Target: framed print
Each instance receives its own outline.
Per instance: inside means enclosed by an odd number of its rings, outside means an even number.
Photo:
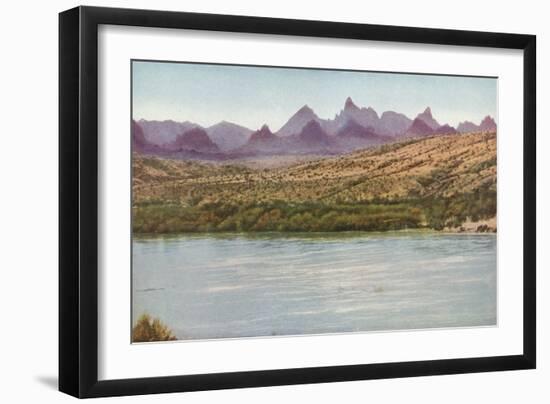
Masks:
[[[508,370],[531,369],[536,365],[535,212],[535,36],[525,35],[157,11],[80,7],[60,13],[60,264],[59,389],[78,398]]]

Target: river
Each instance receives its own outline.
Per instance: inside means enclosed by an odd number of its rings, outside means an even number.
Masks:
[[[293,335],[496,325],[497,320],[496,299],[497,270],[496,259],[496,234],[453,234],[413,231],[389,233],[271,234],[250,235],[234,234],[183,235],[164,237],[141,237],[133,239],[132,308],[134,320],[144,312],[159,318],[171,328],[178,339],[202,339]]]

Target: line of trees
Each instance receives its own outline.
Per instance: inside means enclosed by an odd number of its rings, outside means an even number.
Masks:
[[[306,202],[296,203],[276,201],[240,205],[232,202],[218,202],[192,206],[157,202],[138,205],[133,208],[133,232],[138,233],[158,233],[250,231],[254,232],[271,231],[298,232],[365,231],[380,231],[427,227],[438,230],[448,227],[458,227],[468,219],[475,221],[496,216],[496,191],[487,187],[471,192],[448,197],[427,197],[396,200],[380,200],[352,204],[325,202]]]

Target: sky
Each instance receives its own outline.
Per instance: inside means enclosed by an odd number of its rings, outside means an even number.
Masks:
[[[239,124],[254,130],[267,123],[273,131],[278,130],[303,104],[311,107],[320,118],[333,118],[343,107],[348,96],[360,107],[372,107],[381,115],[386,109],[403,113],[412,119],[429,106],[435,119],[441,124],[447,123],[455,126],[466,119],[478,124],[487,114],[497,119],[497,78],[488,78],[390,73],[303,69],[164,62],[132,61],[133,119],[190,121],[206,127],[224,120]]]

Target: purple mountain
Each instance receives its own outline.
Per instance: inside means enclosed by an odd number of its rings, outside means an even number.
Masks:
[[[295,140],[291,137],[287,138],[286,146],[288,151],[295,152],[318,154],[326,154],[331,152],[331,147],[334,143],[330,136],[324,131],[319,122],[315,120],[311,120],[304,126],[299,134],[295,136]]]
[[[205,130],[212,141],[218,146],[221,151],[227,151],[238,148],[244,145],[248,140],[253,131],[245,127],[227,121],[223,121],[205,129]]]
[[[215,143],[211,140],[205,130],[201,128],[192,128],[177,136],[174,141],[166,145],[167,149],[173,152],[190,151],[202,153],[218,153],[219,149]]]
[[[379,117],[376,111],[370,107],[366,108],[359,108],[353,101],[349,96],[345,102],[344,108],[339,115],[336,116],[335,120],[338,124],[338,130],[345,126],[348,121],[352,120],[362,126],[366,127],[377,128],[379,121]]]
[[[344,108],[332,119],[321,119],[309,106],[305,105],[293,115],[277,133],[278,136],[283,137],[299,134],[305,125],[313,120],[317,121],[328,135],[334,136],[351,120],[364,127],[370,127],[376,134],[384,136],[399,136],[404,134],[411,125],[413,121],[405,115],[394,111],[386,111],[379,117],[378,113],[371,107],[366,108],[357,106],[350,96],[345,101]],[[437,129],[440,125],[433,117],[429,106],[425,111],[417,116],[433,129]]]
[[[386,111],[382,113],[377,129],[377,132],[382,135],[393,136],[397,136],[405,133],[412,123],[412,120],[403,114],[392,111]]]
[[[133,152],[145,154],[161,154],[163,151],[161,147],[157,145],[150,143],[146,138],[143,130],[141,126],[134,120],[132,120],[131,134],[132,142],[132,148]]]
[[[162,145],[173,142],[179,134],[195,127],[200,127],[199,125],[188,121],[178,122],[171,120],[160,121],[156,120],[147,121],[149,120],[140,119],[139,123],[148,142],[158,145]]]
[[[140,119],[139,124],[143,130],[144,136],[149,143],[161,146],[168,145],[172,145],[179,135],[191,129],[196,128],[204,129],[210,138],[222,151],[226,151],[237,148],[245,144],[253,130],[230,122],[224,121],[220,122],[205,129],[199,125],[190,121],[178,122],[170,120],[160,121],[153,120],[151,121]]]
[[[268,126],[264,124],[260,129],[251,134],[249,139],[245,145],[235,150],[235,153],[249,155],[260,155],[264,154],[267,155],[279,153],[283,153],[284,152],[282,139],[278,136],[272,133]]]
[[[307,123],[308,124],[312,120],[320,122],[320,119],[315,113],[308,105],[304,105],[281,127],[277,133],[278,136],[284,137],[294,135],[300,133]]]
[[[465,121],[460,123],[457,128],[458,132],[463,133],[468,133],[484,131],[492,132],[497,130],[497,125],[493,118],[487,115],[481,122],[479,126],[469,121]]]
[[[372,127],[365,127],[350,119],[338,132],[335,137],[338,142],[339,147],[343,150],[350,151],[370,146],[377,145],[390,141],[389,137],[378,135]]]
[[[239,149],[235,150],[235,154],[240,155],[277,155],[308,154],[331,154],[333,148],[334,142],[330,136],[325,132],[317,120],[313,119],[307,122],[298,134],[282,137],[273,134],[265,124],[260,130],[253,133],[247,143]]]
[[[470,121],[463,121],[465,122],[460,122],[458,126],[457,127],[457,131],[461,133],[466,133],[475,132],[479,131],[479,126]]]
[[[350,119],[338,132],[336,136],[341,139],[350,138],[367,140],[374,143],[385,138],[383,136],[377,135],[372,127],[365,127],[361,125],[355,121]]]
[[[148,144],[141,127],[136,121],[132,120],[132,147],[134,151],[139,152],[143,152],[146,148]]]
[[[268,126],[269,125],[264,124],[260,129],[251,134],[247,144],[259,144],[270,143],[279,139],[276,135],[272,133]]]
[[[445,124],[434,130],[434,134],[441,135],[450,135],[459,133],[455,128],[447,124]]]
[[[412,137],[423,136],[429,136],[434,133],[434,129],[429,125],[425,121],[418,116],[412,123],[406,132],[406,136]]]
[[[479,126],[480,130],[483,131],[496,131],[497,127],[497,126],[493,118],[489,116],[486,116],[482,121]]]
[[[366,108],[359,108],[353,101],[350,96],[346,100],[343,112],[343,114],[347,119],[351,119],[353,120],[362,126],[367,127],[371,127],[373,128],[377,126],[379,118],[376,111],[370,107]]]
[[[372,108],[358,107],[349,96],[342,110],[332,119],[321,119],[307,104],[300,108],[275,134],[265,125],[255,132],[247,128],[230,122],[224,121],[206,128],[191,122],[159,121],[132,121],[132,140],[133,150],[139,153],[167,156],[174,158],[216,160],[256,156],[305,154],[316,154],[321,155],[342,153],[381,144],[390,143],[401,136],[410,137],[446,135],[480,131],[496,131],[496,124],[493,118],[487,115],[479,126],[469,121],[462,122],[456,129],[448,124],[440,125],[428,107],[413,120],[403,114],[393,111],[384,111],[381,116]]]
[[[434,130],[441,126],[440,125],[432,116],[431,108],[427,106],[427,108],[415,118],[420,119],[427,124],[430,128]]]

